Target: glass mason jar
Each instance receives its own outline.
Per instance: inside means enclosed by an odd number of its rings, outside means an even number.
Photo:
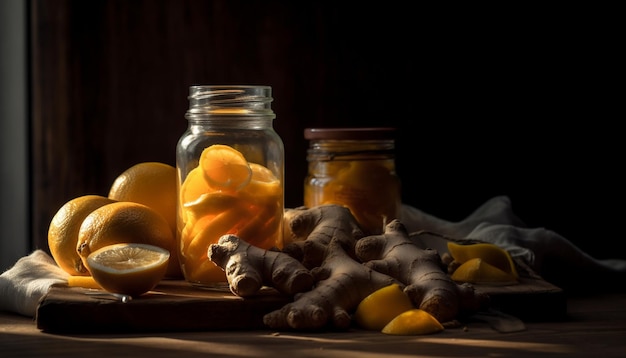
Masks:
[[[374,235],[383,233],[386,224],[398,217],[401,206],[401,185],[395,171],[395,128],[306,128],[304,134],[305,139],[309,140],[309,147],[307,151],[308,172],[304,185],[304,206],[309,207],[326,204],[338,204],[348,207],[366,234]]]
[[[225,234],[233,234],[251,244],[265,249],[282,248],[282,232],[284,208],[284,144],[272,126],[276,116],[271,107],[271,86],[190,86],[189,108],[185,116],[188,121],[188,128],[179,139],[176,149],[176,163],[178,174],[178,192],[177,227],[178,253],[182,272],[186,281],[198,287],[213,288],[227,288],[225,272],[207,257],[207,248]]]

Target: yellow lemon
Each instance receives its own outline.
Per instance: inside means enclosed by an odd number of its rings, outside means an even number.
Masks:
[[[177,219],[178,223],[181,227],[185,226],[189,218],[187,217],[188,213],[183,207],[189,203],[199,200],[201,196],[213,190],[206,181],[201,167],[194,167],[187,175],[180,184],[180,190],[178,198],[179,201],[178,206],[178,217]]]
[[[226,277],[224,271],[207,258],[207,248],[225,234],[234,234],[251,244],[265,249],[282,248],[283,202],[283,186],[281,180],[269,169],[259,164],[248,162],[242,153],[235,148],[225,145],[215,144],[204,149],[201,154],[198,167],[194,168],[181,180],[179,200],[180,241],[178,254],[186,280],[198,282],[226,282]]]
[[[88,271],[84,266],[83,262],[76,249],[78,240],[78,234],[81,225],[86,216],[99,207],[115,202],[115,201],[106,197],[98,195],[85,195],[73,199],[65,203],[57,212],[52,219],[48,231],[48,244],[51,255],[59,267],[71,275],[80,276],[90,275]]]
[[[493,285],[498,284],[500,285],[516,283],[517,282],[516,277],[509,273],[504,271],[499,268],[492,265],[486,261],[480,258],[473,258],[460,265],[452,274],[451,277],[455,282],[467,282],[477,284],[489,284]]]
[[[159,162],[141,162],[130,167],[116,177],[108,193],[108,197],[117,201],[128,201],[143,204],[151,208],[163,216],[172,229],[172,233],[176,232],[177,177],[176,168],[170,165]]]
[[[186,214],[187,225],[194,226],[201,218],[209,216],[214,216],[229,210],[234,207],[246,205],[239,198],[233,195],[218,191],[217,192],[213,192],[201,194],[195,201],[187,202],[183,204],[182,209]]]
[[[168,265],[170,255],[169,251],[154,245],[131,243],[122,243],[103,247],[91,253],[87,258],[88,267],[95,281],[107,291],[136,297],[149,291],[157,285],[165,275]]]
[[[509,253],[505,250],[494,244],[488,243],[482,243],[463,245],[452,242],[448,242],[447,245],[449,251],[454,260],[462,264],[474,258],[480,258],[490,264],[508,273],[517,278],[518,274],[513,261]]]
[[[400,314],[383,327],[382,333],[393,335],[421,335],[437,333],[444,330],[444,328],[436,318],[424,310],[418,309],[411,309]]]
[[[196,167],[189,172],[184,180],[181,185],[180,192],[180,199],[183,205],[184,204],[198,200],[202,195],[209,192],[214,190],[209,185],[206,181],[201,167]]]
[[[363,299],[358,305],[353,317],[356,323],[363,328],[370,330],[380,330],[399,314],[414,308],[410,298],[406,295],[398,284],[392,284],[375,291]]]
[[[269,197],[270,199],[275,201],[277,196],[281,195],[281,187],[279,179],[266,167],[255,163],[249,163],[252,173],[251,179],[248,185],[247,185],[242,189],[255,197]]]
[[[248,162],[241,152],[229,146],[216,144],[205,148],[201,154],[200,159],[200,166],[203,170],[204,176],[208,184],[226,190],[238,190],[249,183],[252,173]]]
[[[76,249],[84,264],[91,253],[105,246],[120,243],[139,243],[148,244],[160,247],[172,253],[176,252],[176,244],[175,237],[168,224],[162,216],[148,206],[132,202],[116,202],[102,206],[90,213],[83,221],[79,231]],[[170,259],[166,277],[179,277],[180,269],[177,261]]]

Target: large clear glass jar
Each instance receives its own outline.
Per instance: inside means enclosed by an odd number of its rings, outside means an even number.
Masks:
[[[284,144],[272,126],[276,116],[271,107],[272,99],[271,86],[221,86],[205,85],[190,87],[189,108],[185,116],[188,121],[188,128],[179,139],[176,150],[176,162],[178,174],[178,208],[177,227],[178,253],[182,272],[186,281],[196,286],[208,288],[227,288],[225,272],[207,257],[207,248],[225,234],[234,234],[251,244],[265,249],[282,248],[282,231],[284,208]]]
[[[348,207],[365,232],[370,235],[381,234],[384,230],[386,224],[398,217],[401,206],[401,185],[395,170],[395,128],[306,128],[304,134],[305,139],[309,140],[309,147],[307,151],[308,172],[304,185],[304,206],[309,207],[326,204],[338,204]]]

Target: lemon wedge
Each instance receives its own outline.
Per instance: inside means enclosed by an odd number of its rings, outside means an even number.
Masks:
[[[498,285],[503,285],[512,284],[517,282],[516,277],[510,273],[504,271],[499,268],[494,266],[480,258],[473,258],[460,265],[451,275],[452,280],[459,282],[465,282],[477,284]]]
[[[134,297],[146,293],[155,287],[165,275],[168,265],[170,255],[169,251],[155,245],[132,243],[121,243],[103,247],[90,254],[87,258],[88,268],[94,280],[103,288],[109,292],[129,295]]]
[[[393,335],[421,335],[437,333],[444,330],[443,325],[433,316],[429,313],[421,309],[411,309],[400,314],[383,327],[382,333]]]
[[[363,299],[358,305],[353,318],[357,324],[363,328],[370,330],[380,330],[399,314],[414,308],[413,304],[408,296],[401,288],[398,284],[393,284],[388,286],[378,289]]]
[[[479,258],[493,266],[511,275],[516,279],[518,278],[518,274],[510,254],[505,250],[494,244],[488,243],[482,243],[463,245],[452,242],[448,242],[447,245],[449,251],[454,260],[461,264],[462,264],[472,259]]]

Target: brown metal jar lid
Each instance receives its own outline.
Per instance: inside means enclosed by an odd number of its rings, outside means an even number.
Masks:
[[[362,128],[306,128],[304,131],[304,138],[308,140],[377,140],[394,139],[396,128],[388,127],[364,127]]]

